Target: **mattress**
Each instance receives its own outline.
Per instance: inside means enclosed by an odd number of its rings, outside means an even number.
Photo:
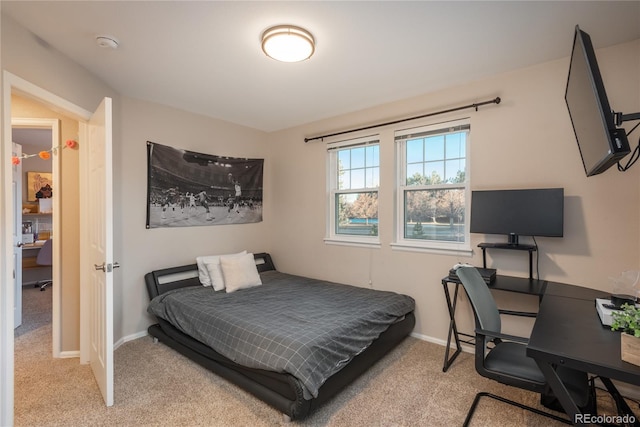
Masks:
[[[150,313],[169,322],[182,332],[205,344],[232,361],[247,367],[291,374],[301,382],[306,399],[317,396],[318,390],[327,379],[365,349],[387,328],[414,310],[415,302],[411,297],[395,293],[339,284],[267,270],[260,274],[263,285],[230,293],[213,291],[210,287],[195,286],[170,291],[154,298],[147,309]]]

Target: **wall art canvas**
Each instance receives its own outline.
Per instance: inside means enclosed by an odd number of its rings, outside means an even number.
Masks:
[[[27,201],[36,201],[41,198],[51,198],[53,194],[53,182],[52,173],[48,172],[27,172]]]
[[[179,227],[253,223],[262,222],[263,192],[263,171],[264,159],[238,158],[193,152],[147,141],[148,174],[146,228]]]

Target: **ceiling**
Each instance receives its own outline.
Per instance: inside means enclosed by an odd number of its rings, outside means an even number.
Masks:
[[[640,38],[640,1],[497,1],[336,2],[214,1],[2,1],[2,13],[10,16],[40,38],[41,44],[60,51],[96,75],[122,95],[163,104],[265,131],[275,131],[462,84],[491,75],[569,56],[576,23],[590,34],[596,49]],[[289,24],[305,27],[316,39],[316,52],[309,60],[296,64],[276,62],[262,54],[259,37],[269,26]],[[111,35],[120,42],[117,50],[97,47],[96,35]]]

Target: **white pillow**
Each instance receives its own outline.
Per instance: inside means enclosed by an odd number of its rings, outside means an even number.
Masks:
[[[230,293],[240,289],[248,288],[261,285],[262,283],[255,262],[254,256],[251,252],[245,255],[230,257],[220,257],[220,264],[224,279],[226,292]]]
[[[208,273],[208,275],[211,281],[211,284],[215,292],[216,291],[223,290],[225,286],[224,280],[220,266],[219,257],[218,258],[205,262],[205,267]]]
[[[195,258],[198,266],[199,280],[203,286],[213,286],[212,278],[207,268],[206,263],[215,263],[219,265],[219,258],[223,256],[228,256],[243,255],[247,253],[246,250],[236,254],[227,254],[207,256],[202,256]],[[214,283],[214,290],[220,290],[224,288],[224,283],[221,274],[219,276],[219,283]],[[220,289],[216,289],[217,286]]]

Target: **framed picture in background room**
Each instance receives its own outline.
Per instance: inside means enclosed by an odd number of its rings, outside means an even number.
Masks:
[[[34,202],[41,198],[51,198],[53,190],[53,182],[52,173],[48,172],[35,172],[31,171],[27,173],[27,200]]]

